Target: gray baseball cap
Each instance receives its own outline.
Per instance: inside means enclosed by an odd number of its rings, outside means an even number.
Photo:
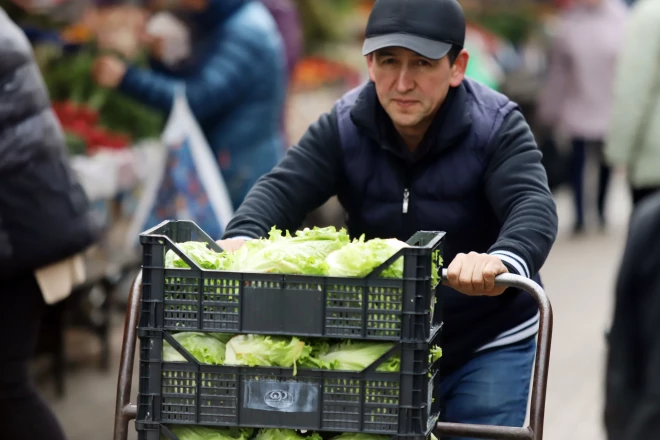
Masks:
[[[402,47],[413,51],[429,59],[439,59],[445,56],[453,46],[463,47],[465,42],[466,24],[463,11],[457,0],[377,0],[370,14],[366,30],[366,37],[363,47],[363,55],[367,55],[381,49],[389,47]]]

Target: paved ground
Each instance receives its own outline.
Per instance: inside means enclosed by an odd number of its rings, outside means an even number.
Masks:
[[[558,195],[557,200],[561,223],[560,237],[543,271],[546,289],[554,307],[555,323],[547,403],[545,440],[563,440],[569,438],[585,440],[599,440],[604,438],[601,431],[602,393],[602,376],[604,352],[604,335],[610,315],[613,284],[626,231],[626,224],[629,211],[629,200],[621,176],[617,176],[612,189],[610,208],[611,224],[606,232],[593,231],[578,240],[570,236],[571,209],[570,198],[564,192]],[[114,410],[118,359],[121,341],[122,316],[117,315],[113,342],[112,370],[106,374],[101,374],[92,367],[82,367],[71,374],[68,380],[66,397],[59,401],[54,399],[50,386],[44,386],[44,392],[63,424],[70,440],[111,439]],[[301,120],[302,127],[316,115],[307,107],[312,101],[298,103],[299,110],[295,116]],[[78,338],[69,344],[78,352],[89,342],[84,338]],[[329,105],[334,97],[326,96]]]

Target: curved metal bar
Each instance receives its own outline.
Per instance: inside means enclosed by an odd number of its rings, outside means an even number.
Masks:
[[[142,292],[142,272],[141,270],[133,282],[129,295],[121,354],[119,375],[117,389],[116,409],[115,413],[114,440],[126,440],[128,435],[128,425],[129,421],[135,419],[137,414],[137,406],[130,403],[134,360],[136,345],[137,328],[141,296]]]
[[[530,428],[490,426],[486,425],[471,425],[455,423],[448,423],[440,422],[436,431],[444,435],[458,437],[462,437],[503,440],[529,440],[534,439],[534,434]]]
[[[520,289],[530,294],[538,302],[540,316],[535,365],[532,378],[532,390],[530,414],[530,428],[510,428],[494,426],[438,423],[435,431],[441,434],[450,435],[470,436],[478,438],[503,439],[521,439],[542,440],[543,436],[544,415],[552,334],[553,319],[552,308],[549,300],[541,286],[529,279],[518,275],[510,274],[504,274],[496,277],[496,285]],[[443,269],[442,280],[447,281],[447,270]]]

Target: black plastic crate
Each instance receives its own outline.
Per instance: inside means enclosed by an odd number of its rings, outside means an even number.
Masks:
[[[427,340],[435,327],[442,321],[440,313],[432,314],[436,291],[432,287],[432,260],[441,268],[440,259],[444,237],[444,232],[418,232],[406,242],[412,247],[402,249],[364,278],[353,278],[245,273],[205,270],[201,268],[177,247],[176,243],[191,241],[207,242],[211,248],[220,251],[218,245],[194,223],[189,221],[168,221],[140,235],[143,248],[143,293],[139,328],[144,329],[157,329],[286,335],[351,339],[418,342]],[[380,278],[379,274],[402,256],[404,260],[403,279]],[[165,254],[171,249],[184,260],[191,269],[165,269]]]
[[[160,431],[159,424],[185,424],[223,427],[284,428],[336,432],[358,432],[417,438],[426,438],[436,422],[438,415],[438,405],[432,401],[435,370],[433,365],[429,365],[429,350],[439,335],[439,330],[432,336],[434,340],[426,343],[399,343],[376,362],[362,372],[352,372],[298,369],[296,376],[290,368],[228,366],[203,365],[183,349],[166,331],[140,331],[140,379],[138,401],[137,427],[145,440],[157,439]],[[375,372],[379,364],[397,351],[401,358],[400,373]],[[162,348],[165,339],[189,361],[187,362],[162,362]]]

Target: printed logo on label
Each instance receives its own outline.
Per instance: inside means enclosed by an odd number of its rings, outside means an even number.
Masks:
[[[267,392],[264,396],[264,400],[265,404],[271,407],[276,408],[286,408],[290,406],[294,403],[294,394],[284,390],[272,390]]]

